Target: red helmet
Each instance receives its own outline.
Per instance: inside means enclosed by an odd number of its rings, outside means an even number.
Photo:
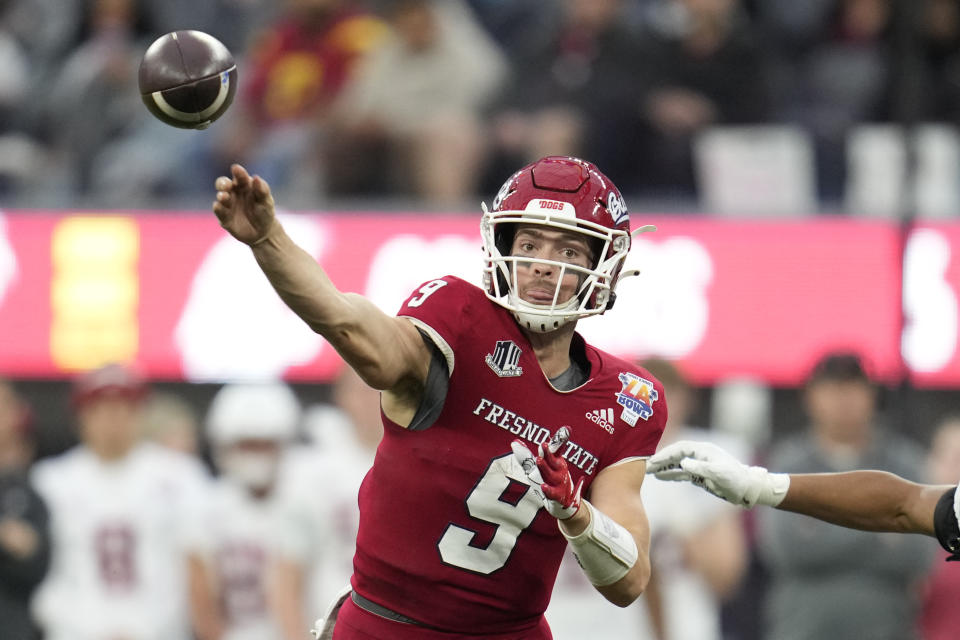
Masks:
[[[522,325],[533,331],[544,332],[553,330],[571,320],[602,313],[612,305],[615,297],[614,290],[631,244],[629,217],[623,197],[613,183],[592,163],[568,156],[550,156],[539,160],[519,170],[503,184],[489,210],[484,206],[481,230],[485,254],[484,285],[489,298],[513,312]],[[582,277],[577,296],[565,301],[558,300],[559,281],[552,305],[533,304],[520,299],[512,289],[518,258],[509,256],[517,224],[534,224],[584,234],[594,249],[595,263],[588,269],[558,262],[554,264],[562,271],[574,271]]]
[[[147,393],[147,383],[134,368],[122,364],[112,363],[80,374],[74,381],[72,399],[74,406],[78,408],[95,399],[106,396],[124,397],[134,400],[141,400]]]

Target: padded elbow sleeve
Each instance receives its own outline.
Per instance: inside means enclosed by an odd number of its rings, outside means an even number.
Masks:
[[[957,495],[957,487],[944,493],[936,505],[934,516],[934,528],[938,540],[945,550],[952,554],[947,560],[960,560],[960,524],[958,526],[957,501],[960,496]]]

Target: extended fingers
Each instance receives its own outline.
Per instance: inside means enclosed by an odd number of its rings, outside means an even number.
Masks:
[[[251,178],[249,174],[243,166],[239,164],[233,164],[231,167],[231,172],[233,180],[238,187],[245,188],[249,186],[251,182]]]
[[[232,186],[231,179],[221,176],[215,182],[215,186],[217,190],[215,200],[212,205],[213,212],[222,223],[228,215],[233,201],[231,190]]]
[[[265,180],[255,175],[251,181],[251,188],[255,198],[259,202],[265,202],[271,197],[269,186]]]
[[[659,471],[654,474],[657,479],[663,481],[673,481],[677,482],[682,481],[690,481],[692,477],[690,473],[680,468],[673,468]]]
[[[648,460],[647,473],[658,473],[663,470],[678,467],[683,459],[708,459],[708,456],[704,455],[704,443],[700,443],[691,441],[679,441],[665,447],[656,453]]]

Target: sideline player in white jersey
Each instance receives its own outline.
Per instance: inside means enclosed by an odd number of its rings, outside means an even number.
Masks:
[[[306,412],[303,425],[311,440],[310,446],[296,448],[288,458],[282,475],[280,515],[282,524],[275,539],[273,585],[274,605],[283,625],[286,640],[302,640],[304,631],[323,608],[349,583],[359,521],[358,493],[361,482],[371,466],[383,432],[380,416],[379,392],[365,384],[352,368],[345,366],[335,380],[332,396],[333,405],[317,405]]]
[[[218,640],[277,640],[280,636],[279,626],[269,607],[270,544],[277,534],[277,482],[281,461],[288,446],[296,438],[301,412],[300,403],[291,389],[282,382],[227,384],[214,397],[207,416],[207,432],[219,477],[215,481],[204,529],[207,535],[202,552],[213,579],[199,601],[206,619],[215,621]]]
[[[157,445],[138,441],[137,418],[147,386],[130,368],[113,364],[80,375],[75,383],[73,398],[81,443],[59,456],[38,462],[33,469],[34,484],[47,503],[51,514],[52,552],[51,569],[33,601],[34,612],[47,640],[185,640],[192,637],[188,600],[189,581],[197,579],[200,564],[188,552],[198,534],[190,529],[198,520],[210,482],[200,461]]]

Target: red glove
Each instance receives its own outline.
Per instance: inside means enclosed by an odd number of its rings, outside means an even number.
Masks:
[[[582,486],[584,478],[582,477],[574,484],[566,462],[557,452],[562,444],[566,441],[569,431],[562,427],[544,450],[543,446],[538,446],[538,454],[535,458],[524,442],[518,439],[513,441],[512,448],[516,457],[529,479],[533,482],[544,502],[544,506],[550,514],[561,520],[565,520],[573,516],[580,508]]]

